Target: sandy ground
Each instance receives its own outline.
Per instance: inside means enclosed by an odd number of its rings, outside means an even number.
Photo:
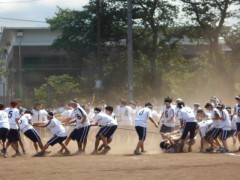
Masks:
[[[27,155],[24,155],[14,158],[10,156],[14,153],[9,149],[9,158],[0,158],[1,169],[0,174],[0,179],[42,179],[46,180],[51,179],[99,179],[155,179],[159,178],[164,179],[218,179],[239,179],[239,174],[238,172],[240,164],[240,153],[218,154],[197,153],[199,146],[200,145],[196,144],[192,153],[172,154],[163,154],[159,148],[159,143],[161,139],[159,134],[149,133],[145,144],[147,152],[145,155],[137,156],[132,155],[137,141],[137,137],[134,131],[118,130],[114,137],[114,141],[111,145],[112,149],[107,155],[90,155],[91,152],[94,146],[94,136],[97,130],[96,128],[92,128],[89,135],[89,140],[85,155],[64,156],[62,157],[56,155],[59,145],[49,148],[52,152],[48,157],[31,157],[34,153],[32,146],[26,138],[25,141],[26,147],[28,151]],[[73,154],[76,150],[76,146],[75,142],[71,142],[69,148]],[[229,143],[234,151],[237,148],[238,144],[234,148],[231,141]],[[151,132],[157,132],[158,130],[152,128]],[[48,137],[42,140],[46,142]]]

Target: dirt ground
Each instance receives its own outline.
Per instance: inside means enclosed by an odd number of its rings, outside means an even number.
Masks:
[[[161,139],[159,135],[154,133],[149,133],[145,144],[147,152],[146,154],[139,156],[132,155],[137,141],[137,137],[134,131],[130,131],[119,129],[114,137],[114,141],[111,145],[112,149],[107,155],[90,155],[91,152],[94,146],[94,136],[97,130],[96,128],[92,128],[89,135],[89,140],[86,151],[86,155],[62,156],[64,157],[56,156],[56,152],[58,151],[59,145],[49,148],[52,152],[48,157],[31,157],[34,153],[32,146],[27,139],[24,139],[28,153],[18,157],[10,157],[14,153],[9,150],[9,158],[0,158],[1,169],[0,174],[0,179],[24,179],[35,180],[42,179],[46,180],[51,179],[66,179],[70,180],[81,179],[155,179],[159,178],[164,179],[205,179],[238,179],[239,175],[238,171],[240,166],[240,153],[216,154],[198,153],[199,146],[198,142],[194,147],[194,152],[190,153],[174,154],[170,154],[162,153],[158,146]],[[76,150],[76,143],[71,141],[69,148],[73,154]],[[233,148],[231,140],[229,143],[233,150],[237,148],[238,144]],[[42,141],[46,142],[49,137],[47,137]],[[157,132],[157,130],[152,130],[153,132]]]

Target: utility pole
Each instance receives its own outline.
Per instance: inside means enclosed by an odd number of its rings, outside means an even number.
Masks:
[[[128,66],[128,89],[129,101],[133,100],[133,47],[132,30],[132,0],[127,0],[127,26],[128,24],[127,31],[127,46]]]

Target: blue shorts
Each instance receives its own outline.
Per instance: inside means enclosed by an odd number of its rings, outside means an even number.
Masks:
[[[19,131],[18,129],[10,129],[8,133],[7,138],[10,143],[19,141],[20,140],[20,136]]]
[[[35,129],[31,129],[27,130],[25,133],[24,131],[24,135],[30,139],[31,141],[36,142],[40,142],[41,140],[41,139],[38,133]]]
[[[9,130],[10,129],[4,128],[0,128],[0,141],[1,139],[4,143],[6,141]]]
[[[225,141],[230,135],[230,132],[232,131],[228,130],[222,130],[221,135],[221,140]]]
[[[77,129],[77,136],[76,140],[79,142],[85,142],[87,138],[90,128],[90,126],[85,126],[87,127],[84,127]]]
[[[70,133],[69,137],[72,139],[70,140],[76,140],[77,138],[77,133],[78,129],[77,128],[73,129],[74,130]]]
[[[189,132],[189,138],[193,139],[195,136],[195,132],[197,127],[197,123],[195,122],[186,122],[184,128],[181,138],[182,139],[186,139],[186,138]]]
[[[237,132],[240,132],[240,123],[236,123],[237,128]]]
[[[140,141],[144,141],[146,139],[147,129],[146,127],[136,126],[135,127],[136,131],[138,135]]]
[[[52,146],[56,144],[57,143],[62,143],[67,137],[68,136],[62,137],[60,137],[55,135],[46,143]]]
[[[214,139],[215,139],[219,136],[222,131],[222,129],[220,128],[214,128],[212,131],[211,137]]]
[[[160,133],[168,133],[173,132],[175,128],[174,127],[170,127],[163,124],[162,125],[160,129]]]
[[[112,136],[117,128],[117,125],[113,125],[115,126],[105,126],[100,129],[96,136],[96,138],[98,138],[100,133],[105,137],[108,138]]]

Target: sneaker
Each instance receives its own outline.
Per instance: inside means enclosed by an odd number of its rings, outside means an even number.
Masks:
[[[97,152],[99,151],[95,150],[90,154],[93,155],[97,155],[99,153]]]
[[[221,153],[225,153],[229,152],[229,150],[224,148],[222,148],[220,152]]]
[[[102,150],[104,147],[103,143],[98,149],[98,151],[102,151]]]
[[[62,154],[67,156],[71,154],[70,151],[66,151],[63,153]]]
[[[206,152],[213,152],[215,150],[211,147],[209,148],[208,149],[207,147]]]
[[[216,152],[220,152],[225,148],[220,147],[220,148],[216,150]]]
[[[136,150],[134,151],[134,155],[141,155],[142,153],[140,151]]]
[[[106,146],[105,148],[104,146],[104,150],[109,150],[107,151],[111,150],[110,146]]]
[[[33,156],[37,157],[43,157],[45,154],[45,152],[39,152]]]
[[[141,149],[141,153],[146,153],[148,152],[144,150],[142,151]]]
[[[3,155],[6,159],[8,156],[7,152],[6,151],[4,154],[3,152]]]

